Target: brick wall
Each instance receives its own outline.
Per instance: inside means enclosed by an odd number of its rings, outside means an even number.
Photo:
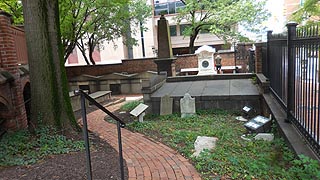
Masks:
[[[117,73],[126,72],[130,74],[134,73],[138,73],[148,71],[157,71],[156,63],[155,65],[154,60],[155,58],[146,58],[142,59],[132,59],[122,60],[122,63],[116,64],[99,65],[89,66],[76,66],[66,67],[67,76],[69,79],[80,75],[85,74],[95,76],[109,74],[117,72]],[[185,55],[181,55],[176,57],[175,66],[176,72],[180,72],[181,69],[188,68],[198,68],[198,57],[194,54],[187,54]],[[225,52],[221,52],[220,55],[222,58],[222,66],[234,66],[235,62],[234,59],[234,51],[227,51]],[[248,61],[247,59],[243,60],[244,59],[237,59],[236,63],[237,67],[239,65],[243,66],[240,72],[245,72]]]
[[[11,106],[7,107],[9,116],[5,118],[6,120],[4,125],[6,129],[11,130],[15,130],[25,128],[27,127],[27,118],[25,109],[24,104],[23,93],[23,89],[19,71],[18,70],[18,64],[20,63],[18,60],[18,54],[19,53],[20,57],[22,53],[19,52],[17,53],[16,44],[20,42],[16,42],[17,29],[11,25],[11,16],[5,12],[0,10],[0,65],[1,71],[5,71],[10,73],[15,79],[11,82],[7,82],[7,86],[2,86],[3,88],[8,87],[10,88],[10,93],[1,93],[4,91],[0,91],[0,98],[5,99]],[[20,29],[19,31],[20,35],[21,35]]]
[[[145,58],[143,59],[134,59],[122,60],[122,63],[118,64],[99,65],[89,66],[78,66],[66,67],[67,77],[70,78],[78,76],[82,74],[84,74],[96,76],[118,72],[118,73],[122,72],[126,72],[130,74],[134,73],[138,73],[148,71],[157,71],[157,67],[153,60],[156,58]],[[176,61],[175,62],[175,68],[177,72],[179,72],[181,68],[187,68],[198,67],[197,63],[197,56],[195,55],[184,55],[182,56],[178,56]]]

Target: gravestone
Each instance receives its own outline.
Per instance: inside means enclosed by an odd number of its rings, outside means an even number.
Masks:
[[[200,136],[199,135],[194,143],[195,151],[192,156],[197,157],[198,157],[203,150],[208,149],[206,150],[211,150],[215,148],[216,147],[216,143],[218,139],[219,138],[214,137]]]
[[[140,104],[131,111],[130,114],[136,117],[138,117],[139,121],[139,122],[143,122],[143,118],[145,114],[145,111],[148,107],[148,105],[142,104],[142,103]]]
[[[196,53],[198,57],[198,75],[208,75],[217,74],[217,72],[215,69],[213,57],[213,55],[215,52],[215,48],[210,47],[210,46],[205,45],[203,46],[202,46],[195,51],[195,55]]]
[[[160,108],[160,115],[167,115],[172,114],[173,101],[173,97],[172,99],[169,95],[164,95],[166,96],[161,97]]]
[[[196,111],[195,106],[195,98],[193,98],[189,95],[191,94],[186,93],[182,99],[180,99],[181,118],[189,117],[194,115]]]

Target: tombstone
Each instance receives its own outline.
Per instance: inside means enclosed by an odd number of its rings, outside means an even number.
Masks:
[[[181,118],[189,117],[195,115],[196,111],[195,106],[195,98],[193,98],[189,95],[191,94],[186,93],[182,99],[180,99]]]
[[[199,135],[194,143],[195,151],[192,156],[197,157],[198,157],[203,150],[208,149],[206,150],[211,150],[215,148],[216,147],[216,143],[218,139],[219,138],[214,137],[200,136]]]
[[[130,114],[136,117],[138,117],[139,121],[139,122],[143,122],[143,118],[145,115],[145,111],[148,107],[148,105],[142,104],[142,103],[140,104],[131,111]]]
[[[167,115],[172,114],[173,101],[173,97],[172,99],[169,95],[166,94],[165,96],[161,97],[160,108],[160,115]]]
[[[210,47],[210,46],[205,45],[203,46],[202,46],[195,51],[195,55],[196,53],[198,57],[198,75],[208,75],[217,74],[217,71],[215,70],[213,54],[215,53],[215,48]]]

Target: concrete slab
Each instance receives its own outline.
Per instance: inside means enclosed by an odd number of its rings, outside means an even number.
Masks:
[[[252,83],[251,79],[236,79],[234,80],[230,80],[230,95],[259,95],[259,92],[257,86]]]
[[[207,81],[206,85],[201,96],[226,96],[230,95],[230,80],[213,80],[211,81]]]
[[[259,95],[258,87],[251,82],[251,79],[227,79],[225,80],[211,80],[191,81],[167,82],[159,89],[150,96],[153,98],[159,98],[167,94],[173,97],[183,97],[185,93],[189,93],[192,97],[211,96],[241,96],[254,96]]]
[[[171,96],[173,97],[180,96],[184,96],[184,94],[188,93],[190,88],[192,85],[192,81],[188,82],[182,82],[178,83],[175,89],[173,89],[175,90],[171,92]]]
[[[188,93],[192,96],[194,96],[192,97],[196,96],[202,95],[204,89],[206,85],[206,81],[192,81],[192,84],[190,88],[189,89]]]
[[[173,82],[175,83],[164,83],[161,88],[160,88],[152,94],[152,97],[159,97],[159,98],[167,94],[170,95],[171,95],[171,93],[175,90],[176,86],[178,86],[179,83],[177,82]]]

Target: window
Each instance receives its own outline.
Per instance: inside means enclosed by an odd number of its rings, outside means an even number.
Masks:
[[[171,25],[173,26],[169,26],[170,30],[170,36],[177,36],[177,34],[176,25]]]
[[[161,4],[155,4],[154,6],[155,10],[154,14],[157,16],[158,15],[164,14],[168,14],[168,4],[167,3],[163,3]]]
[[[184,8],[185,5],[180,1],[171,2],[163,3],[159,3],[159,1],[156,1],[154,5],[154,10],[155,8],[154,14],[155,16],[163,14],[173,14],[178,13],[179,9]]]
[[[189,27],[190,27],[190,24],[181,24],[180,27],[180,35],[182,36],[184,31]]]

